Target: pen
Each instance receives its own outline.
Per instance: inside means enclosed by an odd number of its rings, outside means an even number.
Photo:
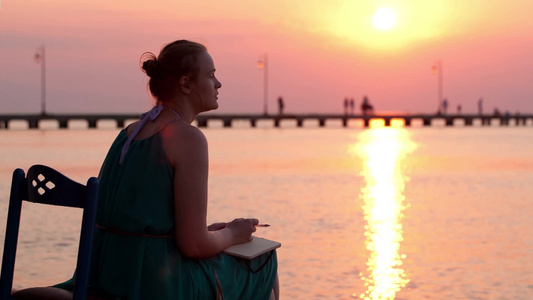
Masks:
[[[257,224],[253,226],[260,227],[268,227],[271,225],[267,224]]]

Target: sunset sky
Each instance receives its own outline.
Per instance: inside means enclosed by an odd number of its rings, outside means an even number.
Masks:
[[[455,112],[459,104],[463,113],[476,113],[478,98],[483,97],[484,113],[495,110],[533,114],[533,0],[496,1],[430,0],[325,0],[321,1],[299,0],[228,0],[224,1],[134,0],[0,0],[0,113],[39,113],[41,98],[41,65],[33,59],[40,46],[45,45],[47,112],[52,113],[75,112],[141,112],[150,107],[152,101],[146,90],[147,77],[139,70],[139,58],[144,51],[158,52],[163,44],[182,38],[204,43],[215,60],[217,76],[222,83],[219,100],[221,113],[241,112],[260,113],[263,109],[263,72],[256,63],[268,54],[268,108],[271,113],[277,111],[276,98],[283,96],[287,113],[342,113],[344,97],[354,98],[358,107],[365,94],[380,112],[434,113],[438,104],[438,76],[431,68],[440,59],[443,69],[443,96],[449,100],[449,112]],[[373,23],[373,15],[380,7],[387,7],[394,15],[394,24],[389,30],[380,30]]]

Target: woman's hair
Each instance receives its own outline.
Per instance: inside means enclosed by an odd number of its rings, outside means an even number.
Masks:
[[[189,76],[191,81],[195,81],[199,72],[199,67],[197,63],[197,59],[199,55],[207,51],[206,47],[198,43],[185,40],[178,40],[164,46],[157,57],[152,52],[145,52],[141,57],[142,69],[150,78],[148,85],[151,93],[158,101],[165,101],[175,96],[177,92],[177,82],[181,76]]]

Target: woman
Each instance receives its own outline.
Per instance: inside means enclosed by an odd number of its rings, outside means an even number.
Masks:
[[[213,60],[203,45],[185,40],[179,40],[165,46],[157,57],[151,53],[144,53],[142,68],[150,78],[149,87],[158,104],[138,121],[121,131],[111,147],[100,171],[100,190],[89,287],[91,295],[115,299],[216,299],[218,292],[226,299],[279,299],[276,251],[260,256],[248,262],[220,252],[233,245],[250,241],[258,219],[236,219],[228,223],[206,224],[207,207],[208,157],[207,141],[202,132],[191,124],[199,113],[218,108],[217,97],[221,83],[216,79]],[[65,290],[72,290],[72,280],[55,286]]]

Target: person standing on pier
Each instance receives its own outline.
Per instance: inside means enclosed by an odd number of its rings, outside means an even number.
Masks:
[[[278,98],[278,102],[279,114],[280,116],[283,115],[284,106],[284,102],[282,97],[281,96]]]
[[[191,124],[200,113],[218,108],[218,95],[221,84],[216,77],[213,60],[204,45],[185,40],[179,40],[164,46],[157,57],[151,53],[142,54],[142,69],[150,79],[148,84],[156,105],[138,121],[121,130],[108,152],[99,174],[100,187],[89,282],[89,294],[107,299],[251,299],[272,300],[279,299],[279,284],[277,274],[277,258],[275,250],[246,261],[223,253],[230,246],[251,241],[259,220],[252,218],[238,218],[231,221],[207,225],[208,189],[208,150],[206,137],[199,129]],[[53,287],[41,288],[49,292],[47,299],[72,299],[73,279]],[[32,299],[33,289],[20,298]]]
[[[447,99],[443,99],[442,104],[442,112],[443,114],[447,114],[448,102],[448,100]]]
[[[344,114],[347,115],[348,115],[349,100],[350,99],[346,98],[344,100]]]
[[[479,98],[477,105],[478,103],[478,114],[481,115],[482,115],[482,114],[483,98]]]
[[[355,109],[355,102],[354,98],[351,98],[350,101],[350,114],[353,115],[354,115]]]
[[[363,98],[363,100],[361,106],[361,110],[364,116],[371,115],[373,114],[373,107],[370,103],[367,96],[365,95]]]

